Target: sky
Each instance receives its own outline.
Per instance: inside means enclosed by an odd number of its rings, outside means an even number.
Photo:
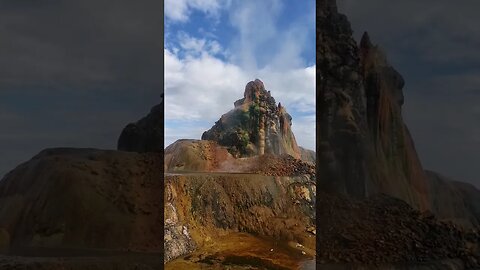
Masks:
[[[163,7],[161,1],[155,0],[84,0],[80,1],[58,0],[33,1],[1,0],[0,6],[0,177],[44,149],[52,147],[91,147],[105,149],[115,149],[119,134],[125,125],[146,115],[152,107],[160,102],[160,95],[163,89],[163,36],[161,32],[163,21],[161,14]]]
[[[165,147],[179,139],[200,139],[203,132],[211,128],[221,115],[234,108],[233,102],[243,97],[245,86],[248,82],[257,78],[263,81],[266,88],[278,102],[282,103],[293,118],[292,129],[299,145],[309,149],[315,149],[315,1],[269,0],[165,0],[165,47],[164,51],[165,65]]]
[[[480,188],[480,32],[479,0],[452,1],[448,0],[415,0],[395,1],[373,0],[338,0],[339,11],[347,15],[351,23],[357,42],[364,31],[368,31],[373,43],[377,44],[385,51],[390,62],[403,76],[406,82],[404,90],[405,102],[403,109],[403,116],[412,134],[418,152],[424,168],[439,172],[444,175],[453,179],[472,183]]]

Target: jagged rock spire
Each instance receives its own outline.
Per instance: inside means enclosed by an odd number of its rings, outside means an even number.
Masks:
[[[372,47],[372,45],[369,34],[365,31],[363,35],[362,36],[360,43],[360,48],[368,48]]]
[[[291,129],[291,117],[281,105],[277,107],[275,99],[272,96],[271,92],[266,90],[263,81],[256,79],[246,84],[243,98],[234,103],[235,108],[231,111],[223,115],[210,130],[206,131],[202,136],[202,140],[210,140],[217,141],[220,145],[229,147],[231,153],[237,156],[247,156],[269,154],[290,154],[296,158],[300,158],[300,150]]]

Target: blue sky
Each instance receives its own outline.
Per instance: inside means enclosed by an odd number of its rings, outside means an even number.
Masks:
[[[166,102],[165,125],[165,142],[166,146],[181,138],[200,139],[202,133],[211,127],[220,116],[233,108],[233,102],[242,97],[245,85],[250,81],[259,78],[276,99],[284,105],[293,118],[293,129],[299,145],[315,150],[315,1],[271,0],[258,1],[246,0],[165,0],[165,98]]]

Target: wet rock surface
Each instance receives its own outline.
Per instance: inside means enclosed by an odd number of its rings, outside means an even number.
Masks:
[[[190,174],[186,175],[166,175],[166,190],[172,190],[167,193],[176,194],[170,200],[176,211],[179,222],[186,226],[196,243],[200,245],[206,239],[215,237],[225,230],[235,232],[246,232],[285,241],[295,241],[310,248],[315,248],[315,236],[307,230],[315,226],[315,184],[305,177],[278,177],[247,174],[230,175]]]
[[[314,269],[314,263],[311,259],[311,251],[302,246],[298,247],[294,242],[290,245],[274,239],[257,237],[244,233],[230,233],[230,234],[218,237],[212,243],[208,243],[201,249],[196,251],[190,255],[177,259],[166,265],[165,269],[190,269],[194,270],[199,269],[227,269],[236,270],[259,269],[274,269],[309,270]],[[313,268],[306,268],[311,265]]]

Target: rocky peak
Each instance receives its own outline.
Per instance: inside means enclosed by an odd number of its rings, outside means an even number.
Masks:
[[[247,84],[245,88],[244,96],[245,102],[252,102],[260,97],[260,95],[266,95],[267,92],[262,81],[258,79],[255,79],[255,81],[252,81]]]
[[[373,46],[371,42],[370,37],[368,33],[369,32],[364,32],[364,34],[362,36],[360,43],[360,48],[363,49],[367,49],[367,50]]]
[[[365,32],[358,46],[353,38],[350,24],[345,16],[337,12],[335,1],[329,0],[320,0],[317,13],[317,97],[319,104],[317,123],[320,127],[317,139],[319,162],[319,171],[320,185],[323,190],[359,197],[368,196],[377,193],[385,193],[401,199],[420,209],[426,208],[428,203],[426,187],[426,177],[415,150],[411,137],[402,119],[401,110],[403,102],[403,78],[388,62],[383,52],[372,43],[369,35]]]
[[[390,65],[384,52],[377,46],[373,45],[367,32],[365,32],[361,40],[359,50],[360,64],[366,83],[367,96],[372,93],[367,93],[373,87],[383,92],[393,99],[400,109],[404,102],[403,89],[405,83],[401,74]]]
[[[246,84],[244,93],[244,97],[234,102],[234,109],[222,116],[211,129],[203,133],[202,140],[212,140],[218,142],[221,146],[226,146],[233,155],[238,157],[268,154],[289,154],[297,158],[302,157],[294,136],[291,130],[292,118],[280,103],[277,105],[275,100],[270,91],[266,90],[262,81],[257,79]]]

